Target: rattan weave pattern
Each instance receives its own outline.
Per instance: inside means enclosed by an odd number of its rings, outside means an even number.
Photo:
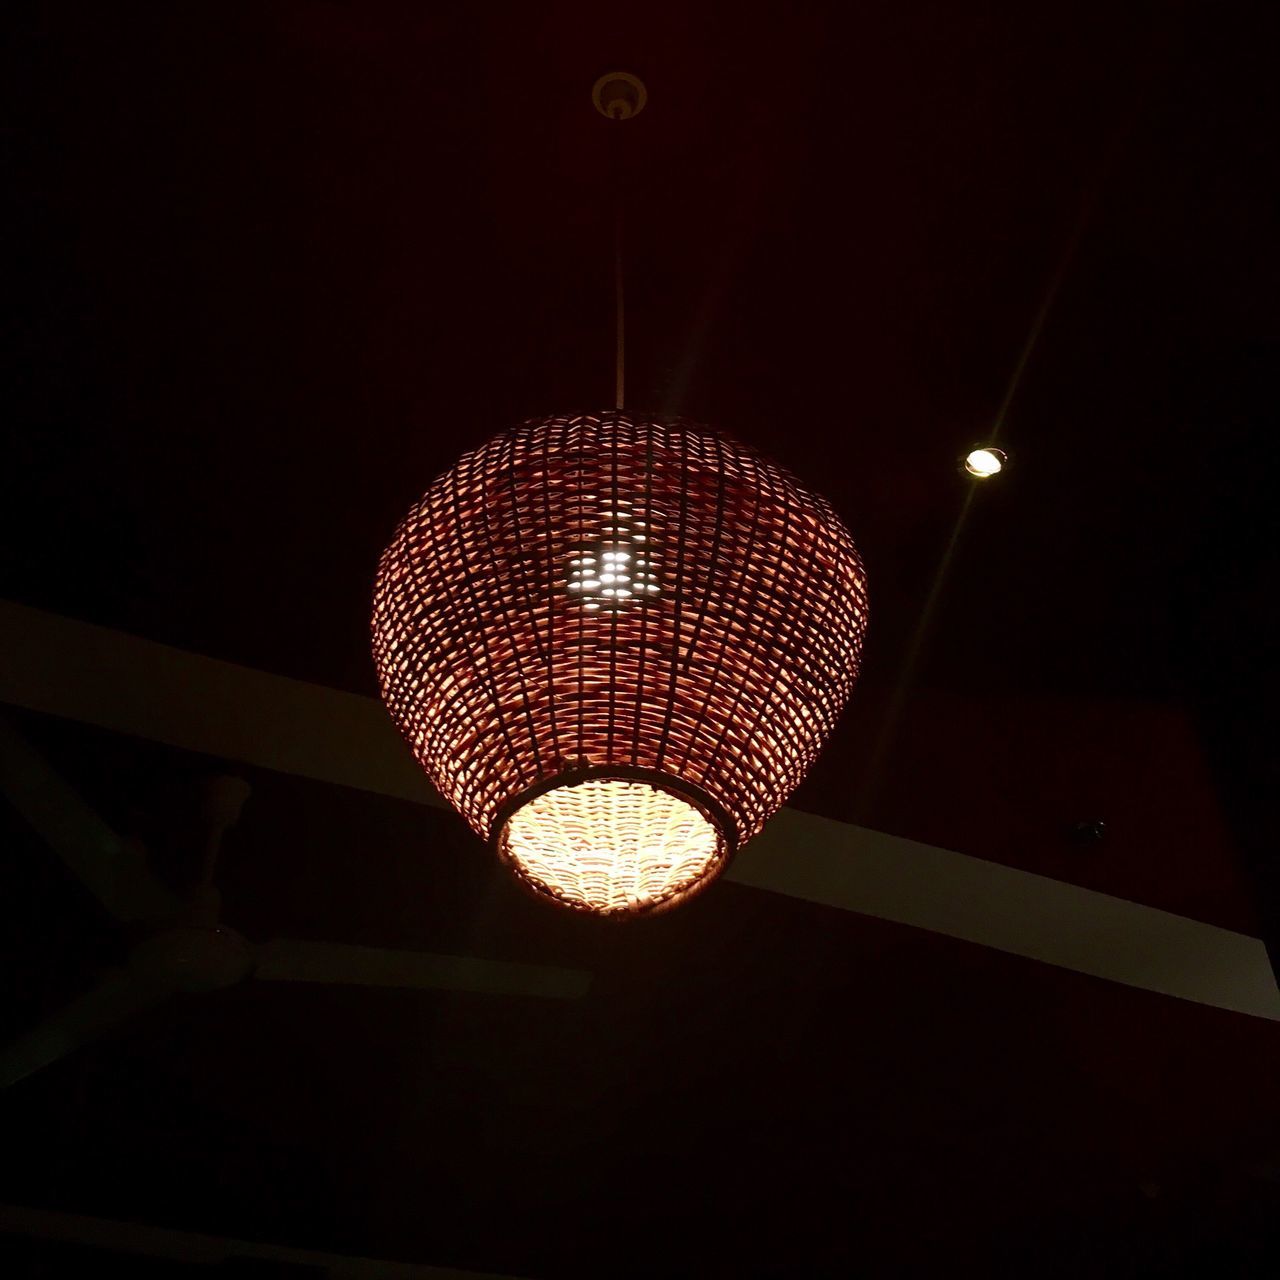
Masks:
[[[570,906],[614,912],[662,904],[684,895],[717,868],[726,853],[725,842],[711,821],[686,799],[637,780],[594,778],[543,792],[518,808],[506,824],[500,851],[537,890]]]
[[[798,784],[824,742],[856,680],[867,616],[866,578],[851,536],[828,504],[775,464],[719,432],[680,421],[609,412],[529,420],[467,454],[434,482],[400,525],[380,562],[373,612],[373,651],[385,702],[432,781],[481,836],[493,840],[498,810],[531,786],[562,774],[599,765],[648,770],[682,780],[712,799],[732,821],[728,850],[753,836]]]

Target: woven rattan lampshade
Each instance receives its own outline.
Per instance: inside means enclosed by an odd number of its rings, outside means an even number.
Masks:
[[[436,480],[404,519],[380,560],[373,614],[373,650],[385,703],[433,783],[533,891],[573,908],[607,914],[634,914],[667,908],[708,884],[798,785],[829,733],[855,682],[867,616],[865,575],[852,539],[829,505],[772,462],[718,432],[678,421],[610,412],[530,420],[466,455]]]

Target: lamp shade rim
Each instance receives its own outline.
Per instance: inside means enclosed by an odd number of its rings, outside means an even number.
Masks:
[[[602,764],[570,768],[539,780],[504,802],[496,812],[488,843],[500,861],[512,871],[517,881],[540,901],[550,900],[581,913],[616,920],[654,916],[690,900],[718,879],[733,860],[738,848],[736,825],[730,814],[704,788],[658,769],[616,764]],[[549,792],[572,788],[591,781],[640,782],[686,803],[700,814],[717,836],[720,852],[704,873],[689,884],[657,900],[610,910],[575,904],[537,880],[511,853],[505,841],[509,823],[524,806]]]

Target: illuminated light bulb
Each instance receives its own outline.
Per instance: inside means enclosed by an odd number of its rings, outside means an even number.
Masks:
[[[1003,468],[1007,460],[1007,455],[999,449],[984,447],[970,451],[964,461],[965,470],[973,477],[981,479],[989,478],[999,473]]]
[[[598,602],[592,601],[585,601],[583,607],[588,610],[598,610],[600,606]]]
[[[611,587],[605,587],[602,591],[603,595],[611,597],[615,595],[616,593],[615,589]]]
[[[607,583],[612,583],[617,579],[613,573],[605,572],[600,575],[600,581]]]

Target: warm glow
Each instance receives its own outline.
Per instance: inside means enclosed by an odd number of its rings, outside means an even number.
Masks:
[[[462,456],[410,509],[382,557],[374,597],[372,640],[380,687],[389,711],[436,787],[519,878],[545,898],[585,911],[619,915],[660,911],[707,884],[796,789],[835,724],[857,677],[867,617],[866,575],[849,531],[826,501],[752,449],[709,427],[613,412],[531,419]]]
[[[626,601],[637,596],[642,599],[656,595],[660,592],[659,576],[656,564],[635,555],[628,547],[638,550],[637,544],[645,540],[644,535],[636,534],[633,528],[646,526],[646,521],[633,521],[628,511],[619,504],[619,510],[602,513],[609,522],[600,528],[601,541],[589,551],[583,551],[568,559],[567,588],[588,610],[597,610],[603,605],[611,614],[626,608]]]
[[[992,448],[981,448],[970,451],[965,460],[965,467],[969,474],[978,478],[988,478],[997,474],[1002,470],[1007,456],[1000,450]]]
[[[702,812],[684,799],[642,782],[599,777],[542,793],[517,810],[507,823],[501,838],[501,849],[536,887],[569,905],[604,913],[636,911],[679,897],[718,870],[724,848],[716,829]]]

